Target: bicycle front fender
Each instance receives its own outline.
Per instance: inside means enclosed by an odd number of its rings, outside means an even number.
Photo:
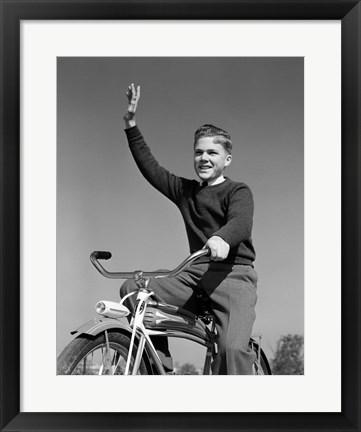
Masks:
[[[132,330],[128,323],[123,322],[113,318],[106,318],[95,318],[87,322],[82,325],[77,329],[71,332],[72,335],[87,334],[94,336],[98,335],[98,334],[110,329],[119,329],[127,332],[131,334]]]

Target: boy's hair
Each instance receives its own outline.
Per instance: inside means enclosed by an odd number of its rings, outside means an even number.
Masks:
[[[232,143],[231,138],[228,132],[222,129],[210,124],[205,124],[196,130],[194,137],[194,146],[200,138],[205,137],[214,137],[213,142],[217,144],[221,144],[230,155],[232,151]]]

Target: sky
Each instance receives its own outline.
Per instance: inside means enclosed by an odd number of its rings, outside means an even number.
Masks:
[[[189,253],[184,225],[177,207],[149,185],[139,172],[129,151],[122,118],[127,102],[125,94],[128,85],[133,82],[142,88],[137,114],[137,123],[158,162],[174,174],[196,179],[193,167],[193,136],[196,129],[204,123],[211,123],[229,131],[233,144],[233,160],[225,174],[233,180],[247,183],[253,192],[255,207],[253,240],[257,255],[255,265],[259,278],[254,333],[262,333],[262,346],[268,356],[272,357],[279,337],[291,333],[304,334],[304,63],[302,57],[143,57],[115,57],[111,58],[61,57],[57,61],[57,356],[72,338],[70,331],[96,316],[94,305],[99,300],[118,301],[121,281],[107,279],[101,276],[90,263],[89,256],[94,249],[112,251],[113,258],[103,264],[111,271],[155,270],[161,268],[174,269]],[[178,340],[171,343],[174,360],[181,363],[190,362],[200,366],[202,349],[194,344]]]

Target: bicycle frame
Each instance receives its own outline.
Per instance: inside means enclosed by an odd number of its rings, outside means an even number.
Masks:
[[[162,363],[152,342],[151,336],[178,337],[187,339],[200,344],[206,347],[206,356],[202,374],[209,374],[212,356],[215,348],[214,335],[214,323],[212,323],[213,329],[208,331],[204,330],[204,338],[202,339],[199,333],[196,326],[192,333],[185,333],[181,327],[178,331],[168,329],[162,330],[151,330],[144,325],[149,308],[147,307],[152,304],[151,297],[154,293],[150,290],[142,288],[138,292],[136,303],[136,308],[130,326],[132,329],[132,334],[126,366],[125,375],[131,374],[136,376],[146,345],[148,357],[150,355],[159,374],[166,374],[163,367]],[[137,341],[136,353],[133,366],[131,371],[131,361],[136,341]]]
[[[206,347],[206,356],[203,371],[204,374],[209,374],[211,361],[215,348],[215,325],[213,321],[211,330],[198,324],[193,331],[188,329],[185,323],[184,328],[189,331],[183,332],[181,323],[178,330],[171,329],[155,330],[147,328],[144,324],[144,320],[148,305],[154,305],[151,300],[151,296],[154,294],[148,287],[151,278],[162,278],[175,276],[187,267],[194,261],[202,256],[209,254],[209,250],[205,249],[192,254],[176,268],[172,271],[152,272],[147,272],[137,271],[133,273],[115,273],[109,272],[99,263],[98,259],[109,259],[112,255],[108,252],[93,252],[90,258],[92,263],[103,276],[114,279],[120,279],[133,278],[139,289],[129,294],[120,301],[117,308],[113,308],[114,313],[124,311],[123,317],[126,312],[123,303],[127,297],[137,294],[136,305],[130,324],[127,330],[131,332],[131,337],[125,371],[124,375],[136,375],[145,350],[151,359],[159,374],[166,374],[163,365],[151,340],[151,336],[161,335],[167,337],[178,337],[188,339],[198,343]],[[131,361],[136,347],[134,363],[131,368]],[[102,312],[96,311],[100,314],[106,316],[106,312]],[[102,303],[104,308],[106,302],[99,302],[96,306]],[[106,338],[107,348],[109,352],[109,343]],[[110,328],[110,323],[106,323],[107,328]]]

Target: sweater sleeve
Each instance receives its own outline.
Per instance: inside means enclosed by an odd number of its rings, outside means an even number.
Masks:
[[[172,174],[160,165],[154,157],[146,143],[138,127],[136,126],[125,130],[132,155],[141,173],[150,184],[172,201],[176,203],[181,195],[183,179]]]
[[[246,184],[240,184],[230,192],[226,217],[226,224],[224,225],[216,232],[212,235],[221,237],[226,242],[230,245],[231,248],[237,247],[240,243],[250,239],[252,230],[253,220],[254,206],[252,193]]]

